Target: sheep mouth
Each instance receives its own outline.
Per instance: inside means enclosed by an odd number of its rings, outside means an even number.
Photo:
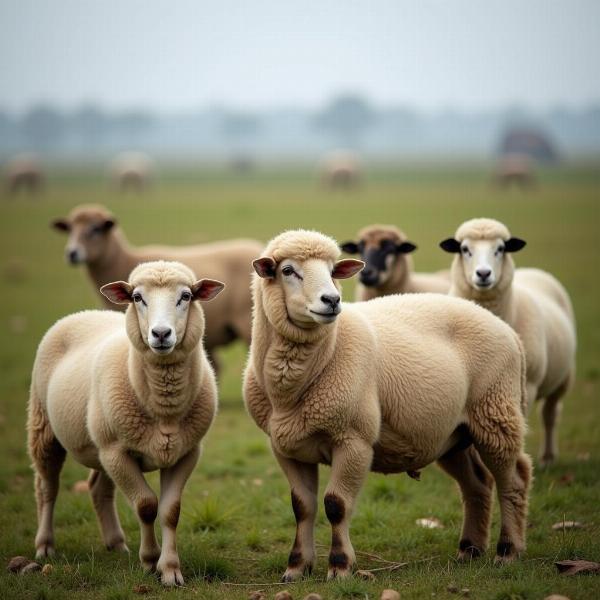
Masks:
[[[490,282],[487,281],[483,282],[478,282],[474,285],[479,289],[486,289],[490,288],[493,284],[493,282],[489,281]]]
[[[151,345],[150,348],[157,354],[168,354],[172,350],[174,346],[172,345],[163,344],[159,345]]]
[[[317,312],[318,311],[309,310],[309,312],[322,318],[324,318],[330,320],[334,320],[340,312],[341,309],[338,308],[331,311],[325,313]]]

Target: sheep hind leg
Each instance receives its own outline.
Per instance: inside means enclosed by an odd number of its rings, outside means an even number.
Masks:
[[[107,549],[128,552],[129,550],[125,542],[125,536],[120,524],[115,504],[115,484],[105,472],[96,470],[91,470],[88,482],[93,505],[98,519],[104,543]]]
[[[558,449],[556,437],[556,425],[561,413],[562,404],[561,400],[563,396],[569,388],[569,379],[545,399],[542,408],[542,418],[544,426],[544,437],[542,449],[539,460],[542,466],[547,466],[553,463],[558,454]]]
[[[475,448],[471,446],[466,449],[453,452],[439,459],[438,463],[443,470],[456,480],[460,488],[464,509],[464,516],[458,556],[459,560],[463,561],[478,557],[484,553],[488,546],[493,496],[493,487],[494,479],[483,463]]]
[[[311,574],[316,556],[314,537],[314,528],[317,511],[318,471],[318,465],[305,463],[284,457],[275,450],[273,450],[276,457],[289,482],[291,493],[291,501],[296,523],[296,533],[293,546],[289,555],[287,568],[282,578],[282,582],[291,582],[300,578],[306,573]]]
[[[54,435],[45,412],[33,396],[30,402],[28,421],[28,440],[29,450],[35,472],[34,482],[37,508],[38,526],[35,538],[36,558],[51,556],[54,552],[54,539],[53,520],[55,504],[59,489],[59,478],[66,455],[65,450]]]

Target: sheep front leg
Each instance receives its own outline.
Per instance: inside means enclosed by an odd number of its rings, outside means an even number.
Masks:
[[[363,440],[354,438],[346,440],[333,448],[331,477],[325,493],[324,501],[326,514],[332,528],[332,538],[327,579],[341,578],[348,577],[351,573],[356,560],[355,553],[350,540],[349,530],[350,520],[357,496],[370,469],[373,455],[373,448]]]
[[[176,545],[176,529],[178,524],[183,488],[197,463],[200,453],[199,447],[195,447],[174,465],[166,469],[162,469],[160,473],[161,495],[159,505],[159,515],[162,533],[162,550],[157,565],[157,570],[161,576],[161,580],[164,585],[183,585],[184,581],[181,571],[180,563]]]
[[[154,523],[158,510],[158,501],[156,495],[147,483],[137,462],[122,448],[116,444],[100,449],[99,456],[101,463],[109,477],[114,481],[124,494],[136,512],[140,526],[141,535],[139,555],[142,566],[146,571],[154,571],[160,554],[160,549],[155,538]]]
[[[283,456],[275,450],[272,450],[289,482],[291,493],[291,502],[296,521],[296,534],[293,547],[289,555],[287,568],[282,578],[283,582],[291,582],[312,571],[316,555],[314,539],[314,528],[317,511],[318,471],[318,464],[303,463]]]

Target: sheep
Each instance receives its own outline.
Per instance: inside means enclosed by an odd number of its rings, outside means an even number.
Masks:
[[[501,157],[496,166],[492,181],[498,188],[507,188],[514,184],[524,190],[534,188],[536,181],[534,169],[532,162],[529,156],[525,154],[514,153],[510,153]]]
[[[136,512],[141,529],[140,560],[145,570],[158,570],[164,585],[182,585],[183,581],[176,546],[176,535],[182,490],[199,457],[201,441],[211,424],[216,410],[217,396],[215,377],[201,343],[205,323],[203,311],[194,300],[206,301],[215,297],[224,287],[223,283],[209,279],[197,280],[191,270],[179,263],[158,261],[141,265],[132,272],[128,282],[118,281],[102,286],[102,293],[113,302],[128,305],[125,315],[112,311],[84,311],[67,316],[50,328],[39,345],[33,369],[27,423],[29,452],[33,463],[38,514],[38,529],[35,539],[36,557],[45,557],[54,553],[53,512],[59,486],[59,476],[67,451],[82,465],[92,469],[88,482],[104,543],[108,549],[128,551],[115,508],[115,484],[121,489]],[[161,493],[159,502],[142,473],[160,469]],[[158,513],[162,531],[162,551],[155,540],[154,523]]]
[[[458,229],[454,238],[445,239],[439,245],[447,252],[456,253],[451,270],[451,295],[475,301],[505,321],[519,334],[525,349],[527,360],[527,396],[529,409],[535,401],[544,399],[542,414],[545,432],[540,459],[542,465],[553,462],[558,454],[555,428],[560,411],[561,400],[574,381],[576,341],[575,320],[571,301],[566,290],[555,277],[539,269],[515,269],[512,253],[522,250],[526,242],[520,238],[512,237],[507,227],[494,219],[480,218],[464,222]]]
[[[356,301],[365,301],[376,297],[399,293],[433,292],[447,294],[450,286],[449,271],[443,271],[432,274],[414,272],[412,259],[410,254],[417,248],[400,229],[392,225],[370,225],[360,230],[357,235],[358,241],[348,241],[341,244],[341,249],[348,254],[360,254],[365,266],[359,276],[360,283],[356,285],[355,297]]]
[[[15,195],[22,189],[32,195],[40,191],[43,187],[45,178],[43,170],[36,156],[31,154],[21,154],[16,156],[7,164],[5,169],[6,189],[8,194]]]
[[[115,187],[120,191],[125,192],[130,190],[134,192],[141,193],[150,185],[154,169],[154,164],[150,157],[143,153],[135,152],[125,152],[117,156],[112,163],[110,167],[110,176]]]
[[[343,151],[338,151],[332,153],[323,160],[321,166],[321,180],[324,186],[334,189],[349,189],[357,187],[360,182],[362,174],[361,166],[359,160],[354,154]]]
[[[67,261],[73,265],[85,264],[92,283],[96,289],[112,281],[125,279],[135,266],[142,262],[160,259],[177,260],[185,264],[195,272],[202,273],[207,277],[230,282],[218,303],[207,304],[205,311],[207,320],[205,348],[215,362],[214,349],[240,338],[249,344],[251,328],[250,264],[264,246],[258,241],[240,239],[186,247],[156,246],[131,247],[118,225],[115,216],[101,205],[81,205],[74,208],[68,217],[54,220],[51,225],[56,229],[69,234],[65,252]],[[101,295],[108,309],[116,306]]]
[[[341,307],[339,280],[358,273],[364,263],[354,259],[337,260],[341,251],[334,240],[316,231],[286,231],[269,242],[262,257],[254,261],[252,342],[244,377],[244,400],[250,416],[269,437],[275,457],[288,480],[296,525],[296,536],[282,580],[291,582],[311,570],[316,556],[313,535],[317,507],[318,463],[331,464],[331,477],[324,496],[325,511],[332,528],[328,578],[349,576],[356,559],[349,535],[350,519],[358,494],[369,470],[385,473],[414,472],[436,460],[461,486],[465,513],[458,558],[468,559],[484,552],[488,542],[493,483],[497,483],[501,514],[501,526],[496,561],[511,562],[525,547],[526,516],[531,472],[530,458],[522,451],[525,431],[524,406],[524,353],[517,335],[504,322],[472,303],[440,294],[393,295]]]

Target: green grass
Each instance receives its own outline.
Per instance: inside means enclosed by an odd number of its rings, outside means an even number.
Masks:
[[[461,519],[461,503],[453,482],[434,466],[424,470],[420,483],[404,476],[371,475],[360,498],[351,529],[356,550],[409,564],[394,573],[379,572],[375,582],[324,583],[329,529],[321,509],[317,525],[319,562],[312,578],[290,587],[295,599],[315,590],[325,598],[377,598],[386,586],[400,590],[403,599],[458,597],[446,592],[448,585],[470,589],[473,598],[538,600],[551,593],[562,593],[573,599],[600,598],[599,576],[560,577],[553,564],[554,560],[578,558],[600,561],[600,353],[599,284],[600,168],[595,165],[543,173],[539,188],[529,194],[499,192],[488,185],[486,171],[477,168],[385,170],[375,175],[360,189],[349,194],[325,192],[303,173],[263,174],[230,180],[221,174],[166,178],[144,197],[114,195],[95,174],[57,177],[39,199],[1,197],[0,314],[6,341],[0,348],[0,560],[4,564],[15,554],[32,555],[36,523],[31,473],[25,449],[24,423],[30,372],[36,346],[46,329],[60,316],[98,302],[82,270],[65,266],[62,256],[65,239],[48,228],[48,222],[81,202],[102,202],[115,211],[132,242],[186,244],[242,235],[267,240],[284,228],[315,227],[342,240],[352,237],[360,226],[372,222],[399,223],[420,247],[413,257],[419,270],[446,268],[450,260],[436,244],[453,233],[460,221],[473,216],[492,216],[507,222],[513,233],[528,240],[528,247],[516,257],[519,264],[549,269],[563,281],[572,294],[579,323],[578,381],[566,400],[559,434],[561,453],[557,466],[536,473],[531,499],[527,552],[521,561],[504,568],[493,567],[491,555],[467,565],[454,561]],[[266,586],[280,577],[295,532],[287,484],[268,450],[267,440],[246,415],[241,399],[240,378],[246,351],[239,343],[224,351],[219,415],[205,442],[203,456],[185,491],[179,530],[179,548],[187,587],[164,592],[153,577],[143,575],[136,560],[139,537],[135,516],[120,496],[119,509],[132,553],[128,556],[111,554],[103,549],[89,498],[70,491],[73,484],[87,475],[85,469],[67,460],[56,512],[57,553],[51,575],[13,576],[0,569],[0,598],[134,598],[136,585],[149,585],[149,597],[244,599],[250,590],[265,589],[270,599],[281,586]],[[540,437],[539,416],[532,415],[527,449],[536,456]],[[585,529],[554,532],[550,525],[564,518],[586,523]],[[446,528],[425,531],[414,524],[417,517],[437,516]],[[376,568],[382,563],[359,553],[360,568]],[[560,482],[565,473],[575,476],[570,486]],[[353,282],[348,282],[344,296],[351,299]],[[492,536],[498,536],[498,518],[495,514]],[[156,486],[156,474],[148,478]]]

